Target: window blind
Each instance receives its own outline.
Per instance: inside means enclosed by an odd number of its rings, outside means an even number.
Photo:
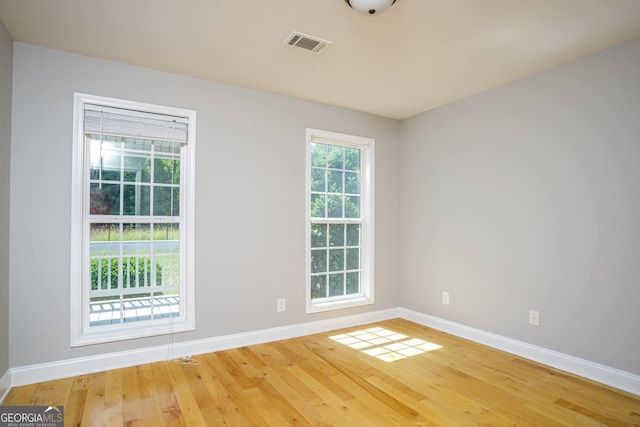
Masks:
[[[188,126],[188,120],[184,117],[176,117],[101,106],[85,104],[84,119],[84,131],[88,134],[106,135],[176,142],[187,144]]]

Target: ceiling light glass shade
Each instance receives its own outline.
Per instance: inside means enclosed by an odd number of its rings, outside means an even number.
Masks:
[[[387,9],[394,4],[396,0],[345,0],[348,5],[361,14],[368,16],[372,16],[381,14]]]

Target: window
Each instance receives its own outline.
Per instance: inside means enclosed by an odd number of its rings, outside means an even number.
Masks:
[[[315,312],[373,303],[373,259],[374,248],[373,193],[374,140],[366,138],[311,129],[307,129],[307,264],[306,268],[307,312]]]
[[[81,94],[75,94],[74,153],[72,200],[71,303],[71,345],[75,346],[190,330],[195,329],[193,259],[194,214],[193,210],[195,133],[195,111],[172,108]]]

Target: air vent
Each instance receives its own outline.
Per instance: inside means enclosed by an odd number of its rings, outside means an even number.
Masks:
[[[321,53],[324,49],[326,47],[332,44],[331,42],[296,32],[294,32],[285,40],[284,45],[287,46],[296,47],[313,52],[317,54]]]

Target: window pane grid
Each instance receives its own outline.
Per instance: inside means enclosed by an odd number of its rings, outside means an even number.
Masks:
[[[90,325],[121,323],[136,320],[151,320],[157,317],[177,316],[180,311],[161,312],[158,300],[165,301],[169,295],[179,301],[179,225],[170,223],[121,223],[117,224],[91,223],[90,243],[91,283],[90,300],[93,311],[106,307],[105,312],[110,317],[91,321]]]
[[[89,298],[92,315],[91,326],[118,323],[180,315],[178,307],[179,295],[179,224],[181,220],[179,213],[181,143],[117,136],[86,134],[85,139],[89,154],[88,158],[89,208],[85,216],[89,229],[90,258],[90,287]],[[169,296],[173,299],[170,311],[164,302]]]
[[[108,137],[97,135],[86,135],[86,143],[89,149],[89,170],[90,206],[89,215],[128,215],[179,216],[181,144],[176,142],[171,143],[118,137]],[[131,150],[127,146],[145,146],[146,150]]]
[[[327,144],[311,143],[311,217],[316,218],[361,218],[360,195],[361,191],[360,184],[361,154],[360,149]]]
[[[360,293],[360,266],[361,250],[359,233],[361,225],[360,194],[360,160],[361,156],[360,149],[328,144],[311,143],[311,150],[311,226],[312,230],[311,273],[311,295],[313,300],[328,298],[343,297]],[[347,224],[358,227],[358,241],[350,246],[346,244],[346,236]],[[317,219],[328,220],[326,225]],[[323,247],[327,249],[314,249]]]
[[[361,224],[329,223],[331,224],[311,223],[311,291],[312,299],[317,300],[331,298],[350,297],[361,292],[360,284],[361,270]]]

